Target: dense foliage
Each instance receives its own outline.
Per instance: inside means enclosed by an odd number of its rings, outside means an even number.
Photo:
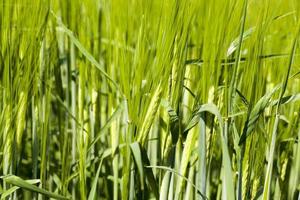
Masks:
[[[300,64],[299,55],[300,1],[294,0],[100,0],[0,0],[0,111],[0,199],[159,199],[163,200],[192,199],[300,199],[300,180]]]

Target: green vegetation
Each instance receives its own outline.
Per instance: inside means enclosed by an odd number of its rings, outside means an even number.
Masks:
[[[51,199],[159,199],[163,200],[216,199],[262,199],[300,199],[300,62],[299,58],[300,16],[300,1],[294,0],[129,0],[0,0],[0,111],[0,199],[32,199],[36,200]]]

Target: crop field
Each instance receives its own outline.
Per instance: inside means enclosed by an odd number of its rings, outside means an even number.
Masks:
[[[173,200],[245,200],[300,200],[300,0],[0,0],[0,200],[44,200],[49,199],[92,200],[105,199],[120,200],[148,199]]]

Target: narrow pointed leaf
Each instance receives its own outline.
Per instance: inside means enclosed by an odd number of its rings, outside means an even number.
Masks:
[[[6,175],[8,176],[1,177],[6,183],[19,187],[23,189],[29,190],[33,192],[37,192],[38,193],[46,196],[51,198],[64,200],[68,200],[69,198],[63,196],[46,190],[38,187],[29,183],[21,178],[14,175]]]

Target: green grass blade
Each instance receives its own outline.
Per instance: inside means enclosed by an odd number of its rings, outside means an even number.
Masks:
[[[4,199],[20,188],[21,187],[15,186],[12,187],[7,190],[3,192],[1,192],[1,200]],[[32,180],[26,180],[24,181],[30,184],[36,184],[40,182],[40,181],[39,179],[36,179]]]
[[[197,186],[186,177],[183,175],[179,173],[175,170],[169,167],[161,166],[144,166],[147,168],[153,168],[165,170],[171,172],[176,175],[182,178],[186,181],[190,183],[197,191],[197,193],[199,193],[203,199],[209,199],[206,196],[202,194],[199,188],[197,188]]]
[[[223,164],[224,168],[222,176],[223,184],[223,192],[225,195],[227,199],[234,199],[235,197],[233,182],[233,178],[231,166],[231,162],[227,145],[227,139],[225,135],[224,134],[223,127],[224,129],[223,121],[222,117],[216,105],[212,104],[207,104],[203,105],[200,105],[200,107],[196,109],[195,113],[187,126],[185,130],[186,131],[190,129],[195,126],[195,125],[199,119],[201,113],[204,112],[209,112],[215,115],[217,118],[219,122],[220,129],[222,150],[222,156]]]
[[[140,145],[138,142],[133,142],[135,143],[130,144],[130,146],[135,163],[139,173],[140,182],[141,186],[141,190],[144,190],[145,181],[144,174],[144,165],[143,163],[141,150]]]
[[[44,195],[51,198],[64,200],[68,200],[70,198],[65,197],[55,193],[45,190],[33,185],[27,181],[24,180],[19,177],[12,175],[9,175],[1,177],[6,183],[14,185],[20,188],[28,190],[39,193],[40,194]]]
[[[60,27],[62,31],[68,35],[71,40],[82,54],[101,72],[108,80],[112,82],[115,87],[119,90],[120,90],[120,88],[118,84],[104,71],[103,63],[101,64],[98,62],[97,61],[80,42],[74,35],[72,31],[65,26],[59,18],[55,15],[53,11],[52,10],[52,15],[56,18],[59,25],[59,29]]]

